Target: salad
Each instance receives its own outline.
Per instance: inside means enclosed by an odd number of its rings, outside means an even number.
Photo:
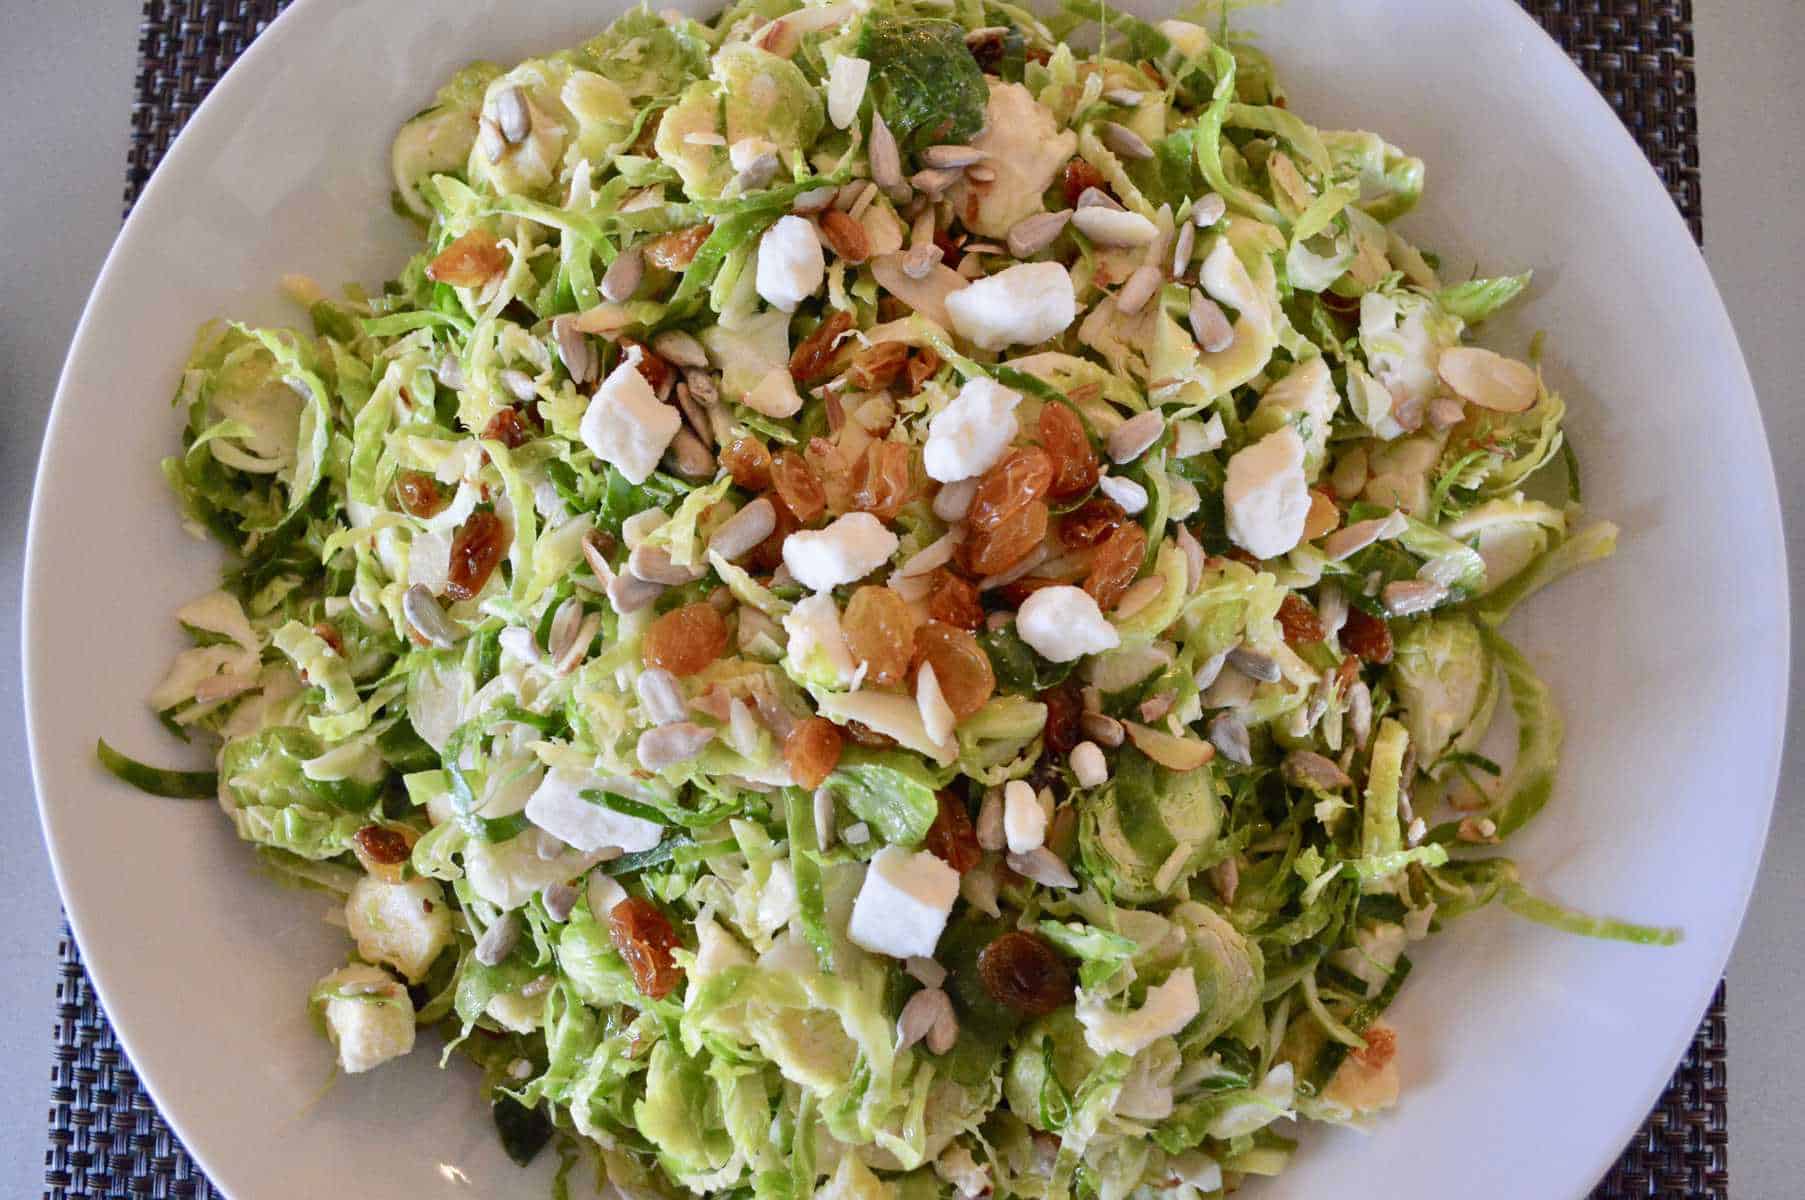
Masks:
[[[1398,1031],[1384,1022],[1417,942],[1492,901],[1562,930],[1655,943],[1677,934],[1579,914],[1529,892],[1497,847],[1550,801],[1563,728],[1550,692],[1501,627],[1527,595],[1614,548],[1614,527],[1584,520],[1563,405],[1534,364],[1472,345],[1470,332],[1526,288],[1528,274],[1451,280],[1394,226],[1420,196],[1425,166],[1375,133],[1319,128],[1293,112],[1267,58],[1205,15],[1150,24],[1082,0],[1042,17],[1003,0],[739,1],[708,22],[631,10],[585,44],[516,65],[471,64],[393,142],[394,209],[418,227],[422,247],[379,292],[284,281],[309,318],[301,328],[204,327],[182,376],[183,450],[164,465],[189,527],[232,552],[222,583],[175,614],[193,640],[149,698],[172,733],[218,739],[216,772],[163,771],[99,746],[114,773],[156,794],[214,797],[272,875],[331,896],[351,946],[308,998],[347,1075],[411,1052],[425,1027],[478,1064],[504,1148],[523,1164],[546,1149],[631,1196],[1215,1197],[1286,1166],[1296,1122],[1364,1123],[1399,1100]],[[1488,757],[1487,733],[1507,703],[1516,735],[1508,765]]]

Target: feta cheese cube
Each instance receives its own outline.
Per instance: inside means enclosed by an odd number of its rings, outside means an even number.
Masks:
[[[390,964],[410,982],[419,982],[452,938],[450,911],[438,881],[430,878],[414,878],[401,883],[389,883],[366,874],[353,888],[344,907],[347,927],[356,944],[359,955],[370,962]]]
[[[824,592],[862,578],[887,561],[899,546],[899,538],[870,513],[854,512],[840,517],[822,530],[795,532],[783,543],[783,561],[796,580],[813,591]]]
[[[1050,261],[1015,265],[997,274],[978,280],[946,297],[946,307],[956,332],[983,350],[998,351],[1012,344],[1037,344],[1064,332],[1076,316],[1076,300],[1071,278],[1062,264]]]
[[[795,415],[801,408],[802,400],[789,370],[787,366],[770,369],[744,396],[744,404],[761,414],[776,419],[786,419]]]
[[[555,768],[548,771],[525,805],[525,816],[535,825],[582,852],[594,852],[607,847],[616,847],[628,853],[648,850],[659,844],[664,828],[657,823],[621,813],[584,798],[580,793],[585,790],[606,790],[606,781],[593,774]]]
[[[979,476],[997,463],[1016,436],[1020,426],[1013,412],[1022,399],[1020,394],[981,376],[965,383],[957,395],[931,419],[923,455],[924,469],[931,479],[949,483]]]
[[[1260,560],[1288,553],[1301,539],[1310,504],[1304,467],[1305,447],[1295,429],[1287,426],[1238,451],[1229,461],[1224,495],[1229,538]]]
[[[1143,1004],[1139,1009],[1125,1012],[1111,1009],[1103,999],[1082,993],[1074,1011],[1085,1032],[1086,1043],[1099,1054],[1119,1053],[1135,1055],[1162,1037],[1175,1036],[1199,1013],[1200,1007],[1194,971],[1180,966],[1162,983],[1148,990]]]
[[[1021,605],[1016,618],[1017,634],[1035,651],[1053,662],[1070,662],[1083,656],[1116,648],[1121,642],[1114,626],[1104,618],[1095,600],[1081,588],[1067,585],[1037,589]]]
[[[1015,854],[1028,854],[1044,844],[1047,825],[1047,813],[1033,787],[1024,780],[1010,780],[1004,790],[1004,830],[1008,849]]]
[[[761,237],[757,254],[756,289],[760,297],[773,307],[787,313],[792,312],[802,300],[814,294],[825,280],[825,261],[821,243],[813,225],[802,217],[788,215],[779,219]]]
[[[899,958],[932,956],[959,890],[959,874],[932,853],[887,846],[871,859],[851,915],[847,934],[854,943],[871,952]]]
[[[683,423],[677,408],[661,403],[637,367],[641,352],[635,347],[598,388],[581,421],[579,431],[582,441],[597,457],[617,468],[630,483],[640,485],[651,475]]]
[[[797,673],[811,682],[835,688],[850,687],[856,668],[842,626],[839,612],[831,595],[822,591],[797,602],[782,622],[787,638],[786,656]]]
[[[1148,502],[1148,495],[1145,488],[1134,480],[1121,476],[1104,476],[1099,480],[1098,487],[1103,494],[1122,508],[1125,513],[1132,516],[1144,510]]]
[[[365,1072],[412,1050],[415,1034],[415,1010],[405,987],[381,968],[365,964],[352,964],[326,975],[316,986],[313,994],[322,1006],[328,1037],[337,1049],[340,1067],[348,1074]]]

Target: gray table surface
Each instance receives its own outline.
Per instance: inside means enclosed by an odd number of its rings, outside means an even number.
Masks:
[[[17,627],[26,515],[40,437],[70,334],[119,222],[139,6],[132,0],[0,0],[0,291],[0,579],[15,581],[0,590],[0,806],[7,832],[0,843],[0,1125],[0,1193],[26,1195],[42,1189],[59,903],[37,826],[23,732]],[[1796,399],[1805,370],[1798,295],[1805,254],[1805,91],[1797,86],[1797,64],[1805,59],[1805,11],[1796,0],[1695,0],[1708,261],[1723,292],[1760,394],[1791,537],[1793,595],[1805,597],[1805,408]],[[1795,1127],[1799,1080],[1805,1077],[1805,1039],[1797,1007],[1805,982],[1805,807],[1783,781],[1764,872],[1729,972],[1730,1158],[1735,1197],[1796,1195],[1805,1146]],[[1805,741],[1789,743],[1783,779],[1805,774]],[[1805,636],[1795,636],[1794,674],[1805,679]]]

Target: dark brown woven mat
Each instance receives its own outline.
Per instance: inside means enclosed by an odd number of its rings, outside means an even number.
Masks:
[[[222,1195],[204,1179],[161,1117],[121,1049],[92,989],[73,939],[65,928],[61,942],[45,1200],[104,1198],[211,1200]],[[1702,235],[1690,0],[1519,0],[1563,46],[1610,102],[1659,172],[1696,238]],[[128,209],[175,136],[221,74],[289,0],[145,0],[125,204]],[[1728,1195],[1724,999],[1721,985],[1692,1044],[1655,1110],[1592,1199],[1726,1200]]]

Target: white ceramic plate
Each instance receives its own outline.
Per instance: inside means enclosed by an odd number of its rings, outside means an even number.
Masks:
[[[1533,602],[1513,630],[1563,701],[1569,734],[1557,801],[1514,847],[1535,887],[1583,907],[1686,928],[1679,948],[1646,950],[1560,936],[1495,911],[1429,946],[1392,1016],[1401,1030],[1405,1102],[1373,1135],[1322,1135],[1300,1156],[1285,1193],[1366,1197],[1580,1197],[1605,1169],[1646,1113],[1691,1034],[1726,958],[1757,867],[1776,782],[1786,688],[1788,607],[1775,487],[1754,397],[1728,321],[1701,259],[1652,171],[1598,94],[1510,0],[1292,0],[1278,11],[1249,11],[1301,110],[1323,123],[1375,129],[1428,161],[1429,190],[1407,228],[1447,256],[1448,272],[1536,269],[1531,296],[1486,337],[1519,353],[1533,329],[1549,330],[1549,374],[1568,397],[1591,508],[1623,525],[1621,554]],[[477,56],[509,61],[570,43],[602,26],[609,5],[591,0],[303,0],[261,37],[200,110],[152,181],[109,258],[76,338],[50,423],[31,519],[24,637],[31,747],[43,819],[68,911],[115,1026],[163,1110],[214,1179],[232,1195],[536,1196],[500,1153],[466,1070],[437,1074],[431,1052],[322,1092],[331,1058],[303,1011],[308,986],[344,956],[343,934],[320,923],[321,903],[265,882],[215,808],[143,797],[109,780],[91,761],[97,734],[155,760],[176,751],[140,701],[180,642],[166,614],[210,584],[218,556],[183,535],[156,465],[179,441],[169,399],[196,324],[219,313],[267,324],[297,319],[273,290],[282,272],[377,284],[409,251],[408,229],[388,211],[388,138],[452,69]]]

